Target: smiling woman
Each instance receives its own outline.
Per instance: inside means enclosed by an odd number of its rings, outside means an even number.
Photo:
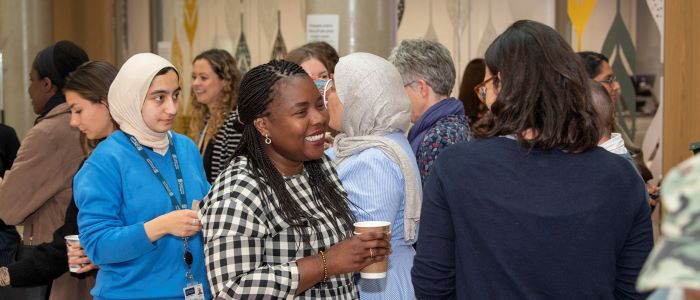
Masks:
[[[289,298],[296,295],[303,299],[357,299],[352,272],[386,257],[390,251],[387,234],[375,232],[352,236],[353,217],[348,207],[347,195],[340,183],[332,163],[323,153],[323,137],[328,121],[328,115],[321,96],[310,78],[299,65],[285,61],[271,61],[250,70],[242,80],[238,107],[240,128],[243,133],[241,142],[228,169],[217,178],[200,211],[206,242],[206,259],[213,292],[216,299]]]
[[[192,114],[189,126],[191,132],[190,134],[198,143],[198,147],[202,157],[207,178],[211,182],[226,168],[240,140],[241,133],[234,129],[237,118],[236,106],[241,76],[235,60],[227,50],[217,49],[211,49],[198,54],[193,63],[191,96]]]

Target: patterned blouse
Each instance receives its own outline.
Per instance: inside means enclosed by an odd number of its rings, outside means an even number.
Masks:
[[[432,129],[427,132],[419,148],[416,156],[421,178],[421,182],[425,183],[433,165],[440,153],[449,146],[457,143],[472,140],[471,132],[468,125],[468,120],[466,116],[462,115],[448,115],[436,122]]]
[[[286,187],[302,207],[319,222],[320,232],[316,234],[311,234],[311,248],[306,247],[301,236],[283,220],[279,212],[273,209],[260,194],[264,192],[267,198],[278,201],[268,186],[261,186],[253,179],[246,157],[236,157],[227,168],[217,179],[202,204],[200,212],[205,240],[205,252],[207,273],[212,289],[212,293],[216,299],[294,299],[300,276],[296,260],[317,254],[319,250],[325,250],[344,239],[332,228],[336,226],[342,228],[349,236],[352,232],[352,224],[346,224],[339,218],[324,211],[313,198],[308,174],[305,170],[299,175],[285,177]],[[330,277],[326,285],[317,284],[298,296],[298,299],[355,299],[359,298],[351,273]],[[324,156],[323,161],[324,170],[340,190],[344,191],[329,159]]]

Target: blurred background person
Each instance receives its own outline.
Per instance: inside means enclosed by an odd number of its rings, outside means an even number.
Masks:
[[[20,142],[14,129],[11,127],[4,124],[0,124],[0,178],[4,177],[5,171],[11,169],[13,163],[16,157],[16,154],[20,146]]]
[[[612,153],[620,156],[628,161],[631,165],[635,167],[637,174],[642,181],[641,175],[636,167],[636,163],[626,148],[621,134],[617,132],[612,132],[614,122],[615,108],[615,104],[610,95],[602,84],[596,81],[591,79],[589,83],[591,90],[591,100],[595,109],[597,114],[596,118],[601,135],[598,146]],[[659,200],[658,195],[649,194],[648,197],[649,204],[652,209],[655,208]],[[656,187],[651,191],[658,191]]]
[[[339,57],[336,51],[332,46],[325,42],[313,42],[305,44],[298,48],[294,49],[287,54],[285,60],[293,62],[301,66],[308,75],[315,81],[320,79],[323,80],[328,80],[333,78],[335,67],[339,60]]]
[[[51,287],[51,299],[91,299],[90,290],[95,284],[95,272],[89,272],[97,268],[86,256],[83,248],[79,245],[67,246],[64,236],[79,235],[77,221],[78,209],[72,200],[65,213],[65,223],[55,231],[51,242],[38,245],[32,253],[21,260],[0,269],[0,276],[6,276],[9,285],[13,287],[22,287],[46,285],[68,271],[68,264],[81,264],[81,268],[70,276],[79,280],[71,281],[55,281]],[[86,146],[86,154],[93,150],[99,142],[106,138],[116,129],[116,125],[110,116],[108,107],[107,98],[109,87],[117,73],[116,69],[109,63],[102,61],[93,61],[84,64],[79,67],[68,76],[63,90],[71,112],[70,126],[80,130],[81,144]]]
[[[6,172],[0,185],[0,217],[6,224],[23,226],[22,246],[18,255],[19,259],[32,252],[34,246],[52,241],[54,231],[63,224],[66,210],[72,199],[72,179],[85,157],[79,142],[79,131],[69,125],[70,111],[63,92],[66,76],[89,59],[84,49],[69,41],[60,41],[39,52],[31,65],[29,92],[34,113],[38,115],[34,125],[28,132],[23,140],[11,169]],[[66,285],[77,284],[78,280],[66,273],[55,281]],[[35,289],[27,299],[44,293]]]
[[[338,175],[348,195],[351,210],[357,221],[390,221],[392,252],[390,256],[386,277],[382,279],[359,278],[358,283],[361,299],[411,299],[415,297],[410,277],[415,251],[412,245],[416,242],[420,214],[421,184],[418,168],[410,145],[404,134],[409,122],[411,109],[410,102],[404,91],[401,75],[393,65],[384,59],[369,53],[354,53],[339,59],[334,80],[335,86],[329,94],[328,107],[330,118],[330,127],[340,132],[328,153],[337,165]]]
[[[514,23],[489,46],[485,54],[485,78],[478,88],[480,98],[492,112],[494,125],[486,138],[449,147],[435,165],[425,185],[419,240],[412,276],[417,298],[495,299],[581,299],[604,298],[645,299],[634,286],[641,267],[652,246],[652,230],[644,185],[628,162],[597,147],[600,135],[586,74],[580,59],[554,29],[535,21],[523,20]]]
[[[202,161],[196,146],[188,137],[170,131],[178,108],[180,92],[179,75],[173,65],[162,57],[149,53],[141,53],[133,56],[124,63],[110,87],[108,95],[109,112],[120,128],[103,141],[92,153],[74,179],[75,201],[79,210],[78,221],[81,243],[91,261],[101,267],[91,294],[95,299],[122,299],[183,298],[185,289],[203,289],[206,299],[211,298],[205,272],[201,226],[196,212],[191,209],[193,200],[203,198],[210,186],[205,176]]]
[[[431,167],[442,151],[453,144],[467,141],[471,139],[468,121],[462,102],[455,98],[449,96],[455,81],[455,68],[449,51],[442,45],[436,42],[426,40],[417,39],[413,40],[403,40],[397,47],[392,50],[389,61],[394,64],[400,73],[403,81],[404,89],[411,102],[411,114],[410,119],[413,124],[408,133],[408,139],[418,164],[421,180],[425,181],[429,175]]]
[[[241,134],[235,130],[234,125],[237,119],[236,104],[241,76],[235,60],[227,51],[220,49],[211,49],[201,53],[194,59],[193,66],[191,91],[193,100],[192,105],[193,110],[190,122],[190,131],[197,136],[198,147],[201,154],[207,179],[211,182],[225,169],[240,140]]]
[[[609,63],[609,59],[604,55],[600,53],[588,51],[578,52],[584,63],[585,68],[590,78],[602,84],[609,94],[613,102],[617,103],[620,90],[620,85],[617,80]],[[644,161],[644,156],[640,147],[636,145],[628,135],[620,124],[623,120],[616,117],[613,123],[612,132],[619,133],[623,139],[625,147],[633,158],[637,169],[646,183],[654,177]],[[647,187],[650,194],[657,192],[657,187],[650,184]]]
[[[0,124],[0,181],[6,170],[10,169],[16,156],[16,153],[20,145],[20,143],[14,129],[4,124]],[[14,256],[21,239],[14,226],[5,224],[1,219],[0,221],[0,266],[4,266],[10,263],[14,260]]]
[[[610,96],[603,85],[598,82],[593,80],[588,81],[591,91],[591,100],[596,113],[596,118],[600,132],[600,138],[597,145],[610,152],[619,155],[629,161],[636,168],[634,161],[628,151],[624,146],[624,142],[620,133],[612,132],[612,128],[614,121],[615,105]]]
[[[477,85],[483,81],[485,70],[485,65],[482,58],[477,58],[470,61],[465,68],[460,85],[458,98],[462,101],[468,121],[472,136],[479,137],[485,134],[490,128],[489,116],[490,112],[487,107],[479,98],[474,90]]]
[[[339,180],[332,163],[323,153],[323,137],[329,118],[323,100],[306,72],[295,63],[274,60],[249,70],[242,80],[238,108],[243,137],[230,166],[215,181],[200,210],[206,243],[208,274],[216,299],[290,299],[296,296],[305,299],[359,299],[352,273],[372,263],[385,259],[391,250],[387,234],[378,232],[353,235],[353,219],[346,194]]]

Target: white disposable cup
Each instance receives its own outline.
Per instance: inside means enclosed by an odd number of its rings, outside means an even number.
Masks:
[[[360,234],[370,232],[382,232],[390,234],[390,227],[391,223],[386,221],[364,221],[354,223],[354,234]],[[386,272],[388,267],[388,259],[384,259],[383,261],[380,261],[367,266],[360,271],[361,278],[370,279],[378,279],[385,278],[387,274]]]
[[[64,237],[67,245],[80,245],[79,236],[80,235],[69,235]],[[81,267],[81,265],[79,264],[69,264],[69,271],[74,273],[78,271]]]

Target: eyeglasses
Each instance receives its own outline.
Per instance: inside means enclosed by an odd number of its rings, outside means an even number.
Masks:
[[[417,82],[417,80],[413,80],[409,82],[405,84],[404,83],[404,87],[406,87],[413,84],[413,83]]]
[[[597,81],[600,83],[604,83],[610,85],[612,85],[614,81],[615,83],[617,80],[616,76],[612,75],[611,77],[606,80]]]
[[[486,84],[490,81],[492,81],[495,77],[496,76],[492,76],[475,86],[474,89],[475,94],[476,94],[481,102],[485,104],[486,100],[486,95],[487,91]]]
[[[332,81],[334,80],[332,79],[325,80],[323,79],[319,79],[314,81],[316,86],[321,94],[323,99],[324,105],[326,108],[328,102],[327,93],[333,85]]]

